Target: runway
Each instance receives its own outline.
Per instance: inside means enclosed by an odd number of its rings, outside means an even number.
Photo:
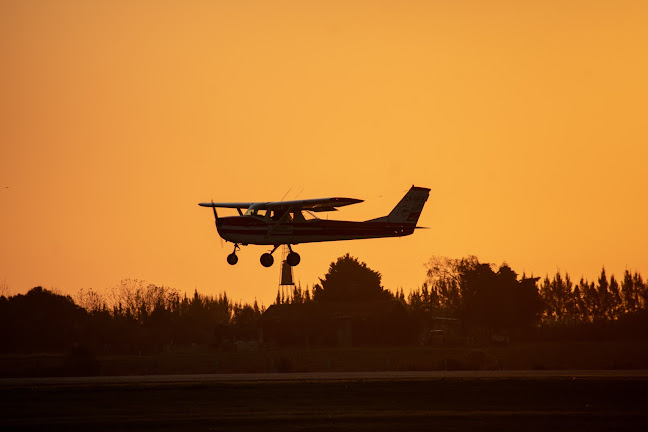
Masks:
[[[608,430],[648,430],[648,371],[494,371],[436,372],[380,372],[189,375],[2,379],[0,385],[3,401],[0,405],[0,430],[188,430],[250,431],[255,430],[349,430],[372,431],[399,430]]]
[[[585,378],[589,379],[600,378],[616,379],[629,378],[648,379],[648,370],[524,370],[514,371],[390,371],[368,372],[326,372],[304,373],[265,373],[154,375],[122,376],[66,377],[18,378],[0,378],[0,390],[16,386],[65,386],[88,385],[135,384],[181,384],[243,382],[287,382],[306,381],[311,382],[367,380],[374,381],[398,381],[450,379],[532,379]]]

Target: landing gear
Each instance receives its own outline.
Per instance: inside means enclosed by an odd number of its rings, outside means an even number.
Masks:
[[[229,254],[227,258],[227,262],[231,265],[233,265],[237,264],[238,260],[238,256],[236,255],[236,251],[241,249],[240,248],[239,246],[236,242],[234,246],[234,251],[230,254]]]
[[[273,265],[274,261],[274,259],[271,253],[265,253],[261,256],[260,260],[261,264],[265,267],[269,267]]]
[[[294,252],[290,252],[287,257],[286,260],[291,267],[297,266],[300,262],[300,256],[298,253]]]
[[[290,251],[291,252],[287,255],[286,260],[291,267],[297,266],[300,262],[300,255],[292,250],[292,249],[289,243],[288,245],[287,245]]]
[[[274,259],[273,254],[280,245],[275,245],[273,249],[269,252],[264,253],[260,258],[261,264],[265,267],[271,267],[274,263]],[[290,251],[286,257],[286,262],[292,267],[297,266],[300,262],[300,255],[292,250],[290,245],[288,243],[288,247]],[[236,264],[238,258],[235,253],[238,248],[237,244],[233,253],[228,256],[228,262],[232,265]]]
[[[268,253],[264,253],[261,257],[260,260],[261,264],[265,267],[269,267],[273,265],[274,261],[274,259],[272,255],[280,245],[275,245],[273,249]]]

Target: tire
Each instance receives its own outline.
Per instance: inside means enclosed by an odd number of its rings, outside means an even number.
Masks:
[[[293,267],[298,265],[300,262],[300,256],[298,253],[294,252],[290,252],[287,257],[286,260],[287,261],[289,265]]]
[[[274,260],[273,256],[269,253],[265,253],[261,256],[260,260],[261,264],[265,267],[270,267],[273,265],[274,261]]]

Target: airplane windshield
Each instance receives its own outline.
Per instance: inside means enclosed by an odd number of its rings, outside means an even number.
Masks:
[[[289,213],[288,212],[288,215],[286,210],[273,210],[272,213],[271,217],[272,221],[277,222],[284,220],[282,221],[290,221],[291,217]]]
[[[250,206],[244,215],[249,216],[254,216],[265,217],[266,210],[264,209],[260,209],[254,206]]]
[[[274,222],[282,222],[282,223],[294,221],[305,221],[304,217],[301,211],[294,211],[285,209],[273,210],[260,209],[260,208],[254,206],[250,206],[247,210],[244,215],[247,216],[253,216],[261,218],[268,218]]]

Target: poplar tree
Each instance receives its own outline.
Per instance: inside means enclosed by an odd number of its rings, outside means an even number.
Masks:
[[[622,302],[619,285],[613,274],[610,279],[608,300],[609,304],[609,315],[610,319],[618,319],[622,315],[623,311]]]
[[[598,280],[597,290],[597,294],[599,307],[599,314],[600,318],[609,318],[611,314],[611,310],[612,306],[611,298],[609,290],[609,283],[606,274],[604,267]]]
[[[637,297],[635,287],[631,273],[626,269],[624,273],[624,276],[621,287],[621,296],[623,301],[624,311],[631,313],[637,311]]]

